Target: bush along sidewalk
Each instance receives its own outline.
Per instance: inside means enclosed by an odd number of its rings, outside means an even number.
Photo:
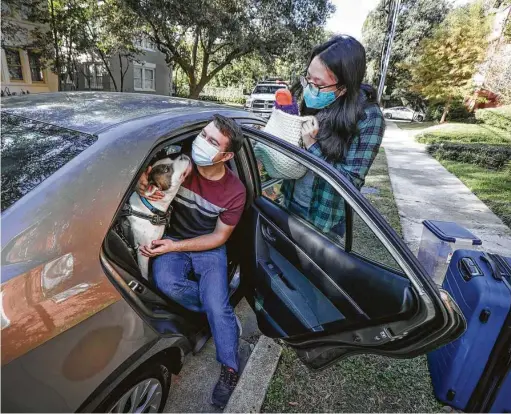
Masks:
[[[511,145],[464,144],[452,143],[447,142],[445,143],[436,143],[428,145],[427,150],[429,153],[439,160],[449,160],[462,162],[470,164],[474,164],[484,168],[495,170],[502,170],[507,164],[511,162]]]
[[[511,132],[511,105],[508,105],[497,108],[485,109],[477,110],[475,114],[476,120],[481,123],[506,131]]]

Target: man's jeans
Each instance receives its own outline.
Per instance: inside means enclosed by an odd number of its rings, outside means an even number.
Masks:
[[[229,290],[227,278],[227,261],[225,245],[212,250],[199,252],[172,252],[164,254],[155,258],[152,265],[154,282],[159,289],[171,299],[179,303],[191,311],[202,312],[206,313],[215,343],[217,352],[217,360],[221,363],[238,371],[238,342],[239,332],[233,309],[229,302]],[[189,280],[188,277],[192,270],[197,281]]]

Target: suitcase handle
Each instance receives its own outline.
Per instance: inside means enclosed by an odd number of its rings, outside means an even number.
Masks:
[[[493,277],[497,280],[502,281],[502,276],[498,270],[496,265],[494,261],[485,253],[483,253],[480,258],[483,262],[487,263],[491,270],[492,274]]]

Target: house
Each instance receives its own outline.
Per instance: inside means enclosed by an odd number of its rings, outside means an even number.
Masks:
[[[172,87],[172,71],[165,59],[165,54],[159,51],[154,44],[147,39],[144,39],[136,45],[142,52],[136,56],[133,61],[129,61],[124,57],[114,56],[109,59],[108,66],[101,62],[91,62],[83,57],[73,81],[68,79],[65,83],[65,90],[95,90],[146,93],[164,95],[171,95]]]
[[[2,27],[3,37],[2,41],[0,73],[1,81],[1,90],[3,95],[46,92],[58,91],[58,76],[45,66],[41,55],[32,44],[34,31],[46,29],[44,25],[30,19],[30,11],[23,6],[17,10],[5,0],[2,4]]]

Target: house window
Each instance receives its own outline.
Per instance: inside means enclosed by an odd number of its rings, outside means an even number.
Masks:
[[[157,50],[156,49],[156,46],[151,40],[147,38],[143,38],[142,40],[136,42],[136,46],[146,50],[153,51]]]
[[[101,64],[93,63],[89,63],[85,65],[85,88],[92,90],[103,90],[103,76],[105,72],[105,67]]]
[[[21,58],[20,51],[16,49],[5,49],[6,60],[8,68],[9,76],[11,81],[24,81],[23,74],[23,68]]]
[[[41,54],[33,51],[28,51],[29,64],[32,82],[44,82],[43,67],[41,60]]]
[[[155,91],[155,65],[146,63],[143,66],[135,65],[134,70],[134,89],[137,91]]]

